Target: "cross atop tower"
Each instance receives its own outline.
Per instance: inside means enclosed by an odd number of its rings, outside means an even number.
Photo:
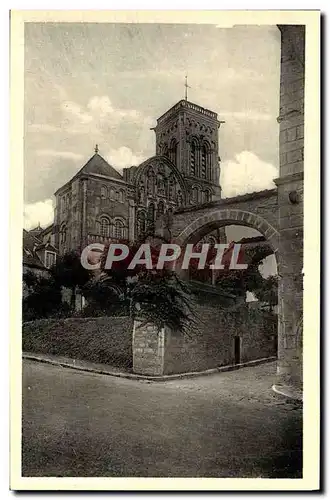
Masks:
[[[96,144],[94,150],[96,154],[97,154],[99,150],[98,145],[99,144]]]
[[[184,83],[185,89],[185,99],[187,102],[187,97],[188,91],[187,93],[188,88],[192,88],[187,84],[187,74],[185,77],[185,85]]]

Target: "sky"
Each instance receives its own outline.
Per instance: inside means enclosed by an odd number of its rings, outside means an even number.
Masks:
[[[25,175],[24,206],[25,226],[28,230],[39,222],[44,226],[52,222],[54,203],[53,193],[79,170],[94,153],[95,144],[99,145],[99,153],[120,172],[125,167],[138,164],[155,153],[155,137],[150,128],[154,126],[157,118],[184,96],[184,81],[187,73],[189,87],[188,100],[215,111],[224,122],[219,131],[219,152],[221,159],[221,183],[224,197],[275,187],[272,180],[278,176],[278,129],[280,62],[280,32],[276,26],[238,26],[223,28],[211,25],[82,23],[47,23],[25,23],[25,102],[24,171]]]

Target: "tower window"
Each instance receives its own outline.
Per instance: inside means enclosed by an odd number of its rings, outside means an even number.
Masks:
[[[177,159],[178,145],[176,140],[174,139],[172,139],[170,147],[170,159],[176,166],[177,164]]]
[[[190,161],[190,171],[191,175],[195,176],[196,175],[197,167],[197,155],[198,149],[197,144],[195,140],[193,140],[191,144]]]
[[[204,142],[204,143],[201,150],[201,177],[205,179],[210,178],[209,165],[209,155],[210,149],[208,143]]]

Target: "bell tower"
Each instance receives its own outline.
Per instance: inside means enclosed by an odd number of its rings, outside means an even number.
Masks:
[[[204,193],[210,192],[210,199],[206,193],[206,199],[199,198],[198,203],[221,198],[221,190],[219,182],[220,175],[218,130],[222,122],[219,121],[216,113],[184,99],[177,103],[160,117],[154,130],[156,135],[156,155],[166,156],[174,163],[185,179],[188,189],[193,193],[194,188]]]

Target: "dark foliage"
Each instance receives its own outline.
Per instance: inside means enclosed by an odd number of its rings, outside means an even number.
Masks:
[[[23,279],[24,284],[27,295],[23,300],[23,320],[26,321],[39,318],[43,318],[51,316],[55,316],[59,317],[67,314],[67,306],[62,303],[61,289],[52,277],[43,276],[37,275],[30,271],[24,274]]]
[[[165,268],[161,270],[156,269],[159,255],[161,240],[154,239],[150,246],[153,269],[147,270],[144,265],[137,265],[133,270],[128,269],[130,263],[143,241],[134,242],[130,245],[127,241],[121,242],[129,246],[129,254],[125,259],[113,263],[111,269],[106,269],[106,259],[109,247],[106,247],[101,260],[101,268],[103,272],[103,277],[98,286],[98,291],[94,296],[98,302],[103,301],[104,306],[108,299],[111,306],[118,307],[124,312],[128,310],[131,317],[137,316],[142,317],[147,321],[152,321],[160,327],[166,325],[181,332],[194,321],[194,317],[191,294],[189,289],[171,269]],[[120,291],[110,291],[111,289]]]
[[[88,282],[91,277],[89,271],[84,268],[81,263],[79,253],[72,251],[58,257],[55,265],[49,270],[52,276],[54,281],[58,287],[65,287],[71,289],[72,293],[71,298],[71,308],[73,311],[75,306],[76,292],[78,287],[83,287]]]

